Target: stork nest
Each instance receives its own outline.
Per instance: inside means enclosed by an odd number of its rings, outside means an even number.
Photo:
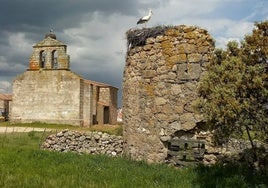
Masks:
[[[135,47],[140,46],[146,45],[145,44],[147,39],[152,37],[153,38],[164,34],[166,30],[167,30],[174,27],[175,26],[155,26],[157,27],[149,28],[137,29],[133,30],[129,30],[126,32],[127,40],[127,44],[130,50],[131,49]]]

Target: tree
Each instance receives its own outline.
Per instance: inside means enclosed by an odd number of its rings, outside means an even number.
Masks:
[[[256,148],[252,140],[256,138],[266,142],[268,142],[268,77],[267,73],[268,67],[268,21],[254,24],[256,26],[251,35],[245,36],[244,40],[240,44],[234,41],[227,43],[227,50],[218,49],[215,51],[215,55],[213,59],[207,66],[207,72],[200,81],[199,90],[200,100],[198,104],[198,109],[204,116],[205,120],[215,131],[215,135],[218,142],[224,141],[234,134],[239,135],[246,133],[251,143],[253,149]]]

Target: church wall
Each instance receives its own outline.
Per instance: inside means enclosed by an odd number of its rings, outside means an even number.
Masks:
[[[92,113],[93,105],[93,88],[92,84],[89,84],[84,81],[84,80],[80,80],[82,81],[81,84],[80,91],[82,95],[80,95],[80,106],[82,107],[82,111],[80,112],[82,116],[79,118],[83,119],[82,125],[85,126],[91,126],[93,123],[93,111]],[[83,83],[83,87],[82,85]]]
[[[97,109],[98,113],[97,118],[98,118],[98,122],[99,124],[103,124],[104,110],[105,106],[108,107],[109,111],[109,124],[116,124],[117,122],[117,93],[118,89],[113,87],[101,87],[99,90],[99,101]]]
[[[117,124],[117,109],[118,111],[117,106],[118,102],[117,101],[118,89],[113,87],[110,87],[110,118],[111,116],[110,120],[110,124]]]
[[[68,124],[81,125],[80,102],[80,82],[81,78],[77,75],[69,71],[63,70],[52,71],[48,70],[42,70],[38,71],[27,71],[21,75],[16,78],[13,83],[13,99],[11,117],[11,122],[20,122],[22,123],[38,121],[40,122],[55,123],[64,123]],[[89,96],[86,96],[87,100],[89,99]]]
[[[110,91],[109,87],[101,87],[99,90],[99,101],[103,103],[108,105],[110,100]]]
[[[98,87],[96,85],[92,85],[92,111],[91,109],[92,114],[93,124],[97,124],[97,109],[98,93]]]

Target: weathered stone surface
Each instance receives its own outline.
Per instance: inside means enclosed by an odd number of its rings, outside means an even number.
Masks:
[[[187,53],[185,54],[194,53],[196,50],[196,46],[193,44],[186,43],[182,43],[182,44],[177,45],[177,50],[179,54],[183,54]]]
[[[156,105],[158,106],[163,105],[167,103],[167,100],[161,97],[157,97],[155,100]]]
[[[250,142],[245,140],[231,139],[227,142],[221,145],[215,145],[213,138],[213,132],[207,131],[198,131],[193,134],[186,133],[188,132],[183,131],[183,134],[175,134],[175,136],[163,136],[161,135],[160,139],[168,144],[168,155],[169,155],[166,159],[166,163],[171,164],[178,166],[185,166],[192,165],[198,163],[202,163],[209,166],[213,165],[220,161],[223,162],[229,162],[250,160],[252,156],[247,150],[251,148]],[[268,146],[267,144],[255,141],[256,147],[262,150],[263,153],[262,156],[268,156]],[[262,164],[262,166],[256,166],[263,169],[267,168],[267,164]],[[260,162],[261,160],[257,161]],[[161,131],[164,132],[164,130]],[[184,144],[187,143],[187,145]]]
[[[156,71],[154,70],[148,70],[144,72],[144,78],[150,78],[155,76],[156,75]]]
[[[208,62],[214,49],[214,44],[212,40],[206,40],[211,38],[206,30],[191,26],[182,25],[169,29],[162,35],[147,39],[146,44],[142,47],[134,47],[129,50],[127,56],[123,79],[123,100],[124,118],[123,122],[124,136],[124,152],[134,159],[143,159],[152,162],[163,162],[167,156],[167,150],[165,142],[178,131],[186,131],[193,130],[198,122],[203,118],[197,118],[192,107],[192,103],[197,97],[197,87],[198,81],[205,69],[204,60]]]
[[[189,54],[188,57],[188,62],[192,63],[196,63],[200,62],[202,58],[202,54],[196,53],[191,53],[193,54]]]
[[[183,54],[178,54],[177,58],[177,62],[180,63],[185,63],[187,61],[187,57],[185,53]]]
[[[171,87],[171,94],[173,95],[177,95],[181,93],[182,93],[182,89],[181,85],[175,84],[174,83]]]
[[[42,148],[48,150],[54,150],[62,152],[75,152],[79,153],[98,154],[105,154],[109,156],[122,156],[123,152],[123,140],[121,136],[110,135],[106,133],[98,132],[80,132],[67,130],[63,130],[63,131],[56,134],[57,135],[52,135],[48,136],[42,145]]]

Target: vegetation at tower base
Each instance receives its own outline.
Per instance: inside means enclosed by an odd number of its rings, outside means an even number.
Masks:
[[[207,123],[215,130],[217,141],[221,142],[233,135],[237,136],[246,134],[251,143],[253,153],[256,161],[258,157],[256,149],[253,140],[257,139],[267,143],[268,139],[268,77],[267,73],[268,63],[268,21],[267,21],[254,24],[256,27],[251,34],[246,36],[240,45],[234,41],[228,43],[226,50],[219,49],[215,51],[215,55],[213,59],[207,66],[207,72],[202,79],[199,86],[199,90],[200,100],[197,106],[199,111],[203,114]]]

